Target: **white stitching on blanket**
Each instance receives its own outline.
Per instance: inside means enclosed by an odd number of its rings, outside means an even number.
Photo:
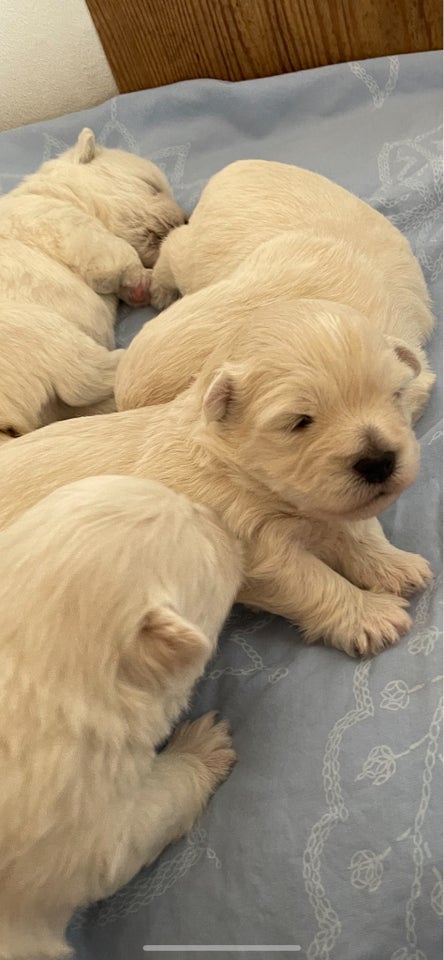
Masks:
[[[438,705],[433,715],[427,736],[428,742],[424,764],[421,797],[414,823],[413,842],[413,852],[414,874],[412,881],[410,895],[406,904],[406,939],[408,946],[399,948],[392,954],[391,960],[427,960],[426,955],[417,948],[417,938],[415,912],[415,904],[421,893],[421,883],[424,867],[424,849],[422,829],[428,808],[431,794],[432,773],[437,758],[443,712],[443,698],[441,697]]]
[[[414,138],[385,142],[378,156],[378,169],[381,186],[367,202],[387,215],[393,224],[405,233],[414,235],[412,246],[424,271],[433,282],[442,275],[442,246],[439,238],[442,222],[442,124]],[[403,193],[396,195],[397,186],[403,189]]]
[[[124,124],[118,119],[117,108],[117,103],[114,98],[110,103],[110,118],[105,124],[97,138],[98,142],[114,148],[115,144],[108,144],[107,142],[112,133],[117,132],[119,139],[119,148],[121,148],[120,141],[120,137],[123,142],[124,148],[134,153],[139,153],[138,145],[135,139]]]
[[[70,930],[78,930],[85,926],[102,927],[119,919],[138,912],[142,908],[164,893],[187,874],[204,855],[219,869],[221,862],[212,848],[206,845],[207,834],[202,827],[196,826],[190,834],[186,843],[176,856],[159,861],[156,866],[148,875],[144,874],[127,886],[118,891],[111,897],[94,905],[87,910],[76,914],[71,922]]]
[[[236,677],[253,675],[260,672],[266,671],[268,668],[260,654],[245,637],[251,637],[270,623],[273,618],[270,616],[255,619],[249,626],[243,626],[238,630],[230,634],[227,641],[241,648],[247,658],[247,665],[237,667],[233,666],[229,666],[221,668],[217,667],[210,672],[207,678],[211,680],[217,680],[223,676],[231,676]],[[288,668],[284,668],[279,666],[268,674],[268,681],[273,684],[288,676],[289,672]]]
[[[312,828],[303,858],[303,874],[307,893],[314,910],[319,929],[307,951],[307,960],[327,960],[341,932],[341,923],[326,894],[321,879],[321,857],[326,842],[334,826],[340,821],[345,822],[349,815],[341,790],[340,777],[339,756],[343,736],[349,728],[374,714],[374,707],[368,684],[368,676],[371,666],[371,661],[364,661],[355,668],[353,680],[353,689],[356,705],[335,723],[328,737],[323,763],[323,779],[326,802],[329,809]]]
[[[415,626],[421,628],[412,636],[408,640],[407,648],[410,654],[415,655],[422,654],[426,656],[433,652],[437,640],[442,634],[442,630],[436,625],[433,626],[427,625],[430,620],[430,613],[433,601],[438,596],[442,596],[442,578],[435,578],[428,586],[417,602],[415,616]]]
[[[348,66],[351,71],[357,78],[363,82],[371,94],[374,107],[378,109],[382,107],[395,88],[398,80],[400,63],[398,56],[389,56],[389,76],[383,89],[379,85],[379,84],[372,74],[366,69],[362,63],[358,61],[350,62]]]

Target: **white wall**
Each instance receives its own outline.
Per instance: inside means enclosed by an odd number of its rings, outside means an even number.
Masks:
[[[92,106],[116,94],[117,88],[84,0],[0,0],[0,130],[60,115]]]

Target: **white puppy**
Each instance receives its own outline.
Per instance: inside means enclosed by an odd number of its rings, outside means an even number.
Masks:
[[[351,194],[322,177],[296,167],[262,161],[241,161],[226,168],[210,180],[187,226],[175,230],[163,244],[153,275],[153,300],[163,307],[177,291],[191,295],[145,325],[124,356],[116,377],[116,399],[119,410],[170,400],[189,385],[214,347],[225,341],[228,349],[240,318],[250,315],[262,305],[295,298],[320,298],[348,305],[367,317],[376,330],[399,341],[398,346],[414,352],[422,372],[411,387],[410,406],[414,420],[421,414],[434,380],[421,347],[430,335],[434,321],[422,272],[405,238],[385,218]]]
[[[155,753],[188,703],[193,686],[214,653],[218,634],[241,580],[240,547],[208,511],[158,484],[135,478],[106,476],[82,481],[59,490],[33,507],[0,535],[0,648],[1,652],[0,713],[2,740],[0,808],[0,960],[41,960],[69,954],[63,932],[75,907],[109,895],[159,854],[166,844],[186,834],[235,759],[227,725],[210,714],[180,726],[163,752]]]
[[[154,305],[163,308],[179,294],[191,293],[224,278],[244,259],[262,243],[284,232],[298,230],[313,233],[321,241],[327,237],[344,240],[355,250],[365,255],[389,284],[410,286],[427,302],[427,292],[421,271],[406,239],[386,218],[354,195],[326,178],[310,171],[288,164],[258,160],[242,160],[227,166],[210,179],[187,225],[175,230],[162,245],[153,275],[152,300]],[[321,254],[313,265],[313,271],[322,271],[324,266]]]
[[[415,355],[387,342],[366,319],[348,307],[304,299],[257,314],[237,325],[228,359],[226,344],[212,355],[197,381],[169,404],[52,425],[9,446],[2,455],[0,478],[0,525],[4,525],[45,494],[70,480],[100,473],[129,473],[154,478],[216,509],[226,525],[246,544],[246,576],[239,598],[249,604],[281,614],[299,623],[309,641],[321,638],[347,652],[376,653],[407,629],[410,621],[400,597],[424,586],[431,574],[427,563],[419,556],[402,552],[389,544],[375,518],[415,479],[418,465],[418,447],[410,422],[408,390],[419,370]]]
[[[419,417],[427,401],[435,378],[421,346],[431,332],[433,319],[422,289],[404,281],[402,273],[396,271],[389,282],[370,259],[347,241],[329,237],[322,238],[308,230],[281,234],[259,246],[227,278],[184,298],[146,324],[132,342],[121,361],[116,375],[115,394],[118,409],[123,410],[170,400],[189,385],[216,346],[220,353],[230,357],[232,343],[241,320],[253,316],[261,305],[270,305],[269,316],[273,324],[274,307],[279,314],[280,302],[300,296],[302,304],[309,298],[328,300],[334,313],[338,304],[344,304],[359,312],[364,322],[375,330],[375,344],[391,344],[414,360],[417,376],[408,387],[408,405],[414,421]],[[263,347],[258,342],[259,358]],[[316,311],[313,315],[313,327],[316,323]],[[300,339],[295,330],[295,343]]]
[[[112,375],[120,358],[120,351],[107,359],[108,370],[102,383],[103,351],[97,350],[97,365],[87,337],[110,350],[114,347],[114,323],[118,297],[135,306],[149,301],[150,273],[161,240],[172,227],[184,221],[184,213],[174,201],[164,174],[148,161],[120,150],[110,150],[95,144],[93,132],[85,128],[76,145],[61,156],[46,163],[11,192],[0,199],[0,295],[2,320],[8,324],[8,342],[1,341],[2,367],[8,370],[6,387],[0,375],[0,432],[6,437],[34,429],[57,415],[53,399],[58,394],[61,366],[65,366],[67,379],[77,378],[78,387],[74,402],[67,401],[65,415],[74,415],[97,403],[101,407],[104,395],[112,401]],[[42,405],[37,406],[34,388],[27,389],[28,378],[34,383],[41,368],[45,371],[41,385]],[[10,335],[21,345],[20,357],[9,355]],[[82,374],[76,355],[79,349],[90,355]],[[29,336],[30,325],[36,328]]]

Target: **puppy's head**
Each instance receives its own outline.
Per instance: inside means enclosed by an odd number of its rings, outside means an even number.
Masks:
[[[388,507],[417,477],[418,447],[411,425],[404,392],[420,370],[417,356],[404,342],[389,340],[377,333],[365,318],[349,308],[324,301],[302,300],[269,308],[242,326],[232,352],[236,360],[223,366],[207,386],[203,403],[206,440],[218,457],[226,459],[302,513],[310,517],[354,519],[375,516]]]
[[[23,658],[31,654],[34,667],[46,681],[80,683],[110,697],[119,678],[144,690],[160,690],[181,681],[179,675],[190,685],[200,674],[215,648],[217,636],[241,582],[240,549],[211,513],[160,484],[131,477],[104,476],[75,482],[54,492],[27,511],[1,534],[1,556],[4,561],[0,579],[0,607],[3,621],[10,616],[23,648]]]
[[[41,169],[42,173],[65,179],[68,187],[81,197],[86,197],[89,207],[93,206],[94,212],[110,231],[128,242],[135,248],[146,267],[151,267],[157,259],[160,243],[169,232],[186,221],[186,214],[174,200],[167,178],[157,166],[141,157],[118,149],[108,149],[96,143],[93,132],[86,127],[80,134],[76,145],[56,160],[47,162]]]

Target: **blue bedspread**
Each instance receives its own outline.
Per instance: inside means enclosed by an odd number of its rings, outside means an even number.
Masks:
[[[190,837],[169,849],[119,893],[73,919],[71,934],[78,960],[135,960],[164,953],[142,951],[145,944],[263,945],[253,957],[266,960],[272,955],[267,945],[299,945],[299,952],[286,949],[275,956],[327,960],[441,960],[442,870],[441,859],[442,681],[440,469],[442,375],[429,406],[417,428],[422,447],[421,478],[383,518],[386,531],[397,546],[421,552],[431,560],[437,579],[413,604],[414,627],[403,641],[374,660],[359,662],[321,646],[309,648],[301,643],[296,629],[279,618],[234,610],[217,655],[194,699],[193,714],[215,707],[231,721],[240,762],[222,787]],[[334,179],[382,211],[408,236],[425,272],[439,325],[428,350],[436,370],[440,361],[442,296],[441,197],[441,54],[429,53],[354,63],[239,84],[199,81],[123,96],[92,110],[0,135],[0,190],[8,191],[22,176],[73,141],[82,125],[92,126],[100,142],[142,153],[164,167],[180,203],[191,210],[208,178],[231,160],[250,157],[279,160],[308,167]],[[117,333],[125,346],[150,312],[123,310]],[[188,956],[181,947],[172,957]]]

